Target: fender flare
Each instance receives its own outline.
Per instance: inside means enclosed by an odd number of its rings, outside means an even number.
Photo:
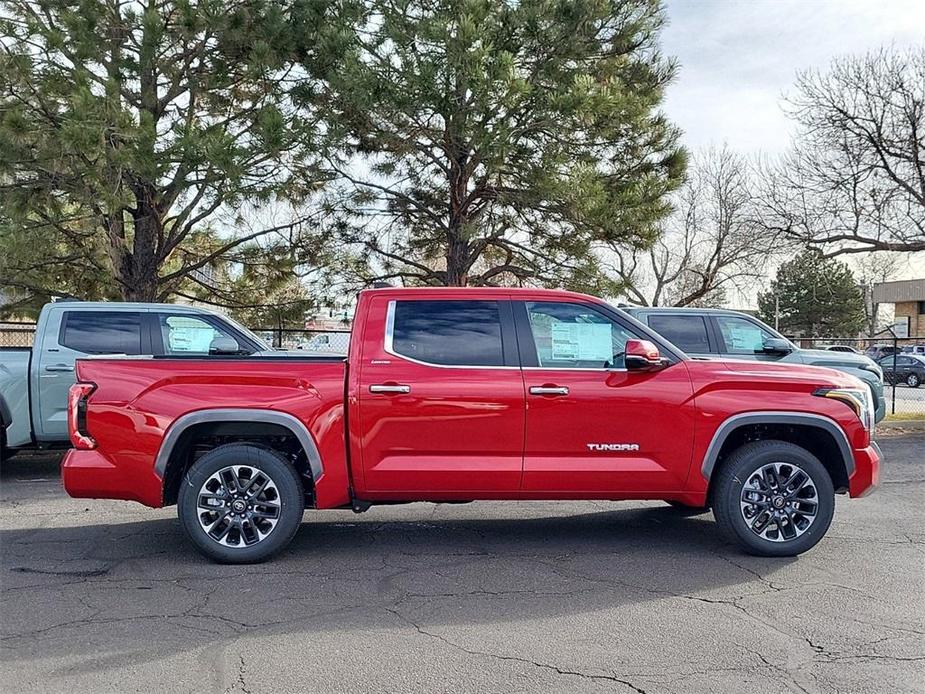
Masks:
[[[718,427],[708,447],[701,466],[701,472],[706,480],[710,479],[721,450],[728,436],[736,429],[742,426],[761,424],[787,424],[813,427],[831,434],[841,453],[842,461],[849,479],[854,472],[855,465],[851,447],[844,431],[835,421],[825,416],[803,412],[775,411],[761,411],[740,414],[729,417]]]
[[[231,422],[263,423],[279,425],[289,430],[299,441],[306,455],[313,479],[316,483],[323,473],[323,464],[316,444],[311,434],[303,423],[293,415],[273,410],[237,408],[199,410],[185,414],[173,422],[167,431],[155,460],[154,470],[158,477],[163,480],[167,465],[173,451],[181,435],[192,426],[204,423]]]

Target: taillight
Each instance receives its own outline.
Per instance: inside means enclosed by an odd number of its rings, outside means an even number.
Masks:
[[[96,442],[87,432],[86,426],[87,412],[87,399],[97,386],[92,383],[78,382],[70,387],[68,398],[68,430],[70,439],[73,446],[78,449],[89,450],[96,447]]]

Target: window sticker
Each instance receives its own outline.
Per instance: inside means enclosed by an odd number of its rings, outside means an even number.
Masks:
[[[216,332],[212,327],[198,320],[179,317],[171,317],[167,319],[168,333],[168,349],[172,352],[185,352],[208,353]]]
[[[750,324],[737,322],[738,323],[725,323],[723,332],[728,348],[737,351],[751,351],[760,349],[763,344],[763,338],[761,329]]]
[[[555,322],[551,327],[552,348],[551,356],[553,360],[601,361],[607,361],[613,358],[612,338],[610,324],[592,323],[588,324]]]

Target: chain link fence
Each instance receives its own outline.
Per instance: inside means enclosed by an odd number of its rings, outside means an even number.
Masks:
[[[304,351],[312,353],[320,353],[346,355],[349,348],[350,330],[293,329],[283,328],[257,328],[252,331],[277,349]]]
[[[32,323],[9,321],[2,321],[0,324],[0,347],[31,348],[34,342],[36,326]]]
[[[884,372],[884,392],[887,413],[904,417],[925,416],[925,349],[925,336],[902,338],[887,334],[878,336],[862,338],[794,338],[794,342],[803,348],[836,351],[848,351],[865,355],[877,363]]]

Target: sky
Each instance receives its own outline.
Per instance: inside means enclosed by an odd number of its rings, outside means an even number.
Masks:
[[[812,68],[824,68],[835,55],[863,53],[884,45],[908,46],[925,44],[925,0],[666,0],[669,24],[662,34],[663,53],[676,58],[681,65],[675,81],[667,90],[665,111],[684,132],[683,143],[692,149],[725,142],[742,153],[779,153],[790,143],[791,127],[781,108],[781,96],[792,89],[796,72]]]
[[[782,98],[793,89],[796,73],[810,69],[824,69],[835,56],[866,53],[884,46],[908,47],[925,45],[925,0],[665,0],[669,23],[660,37],[663,53],[679,61],[679,73],[667,90],[664,109],[671,120],[683,130],[682,143],[691,150],[727,143],[732,149],[746,155],[764,154],[773,156],[787,150],[794,130],[782,107]],[[925,253],[905,254],[895,273],[897,279],[923,276]],[[732,298],[744,306],[754,305],[756,290]]]

